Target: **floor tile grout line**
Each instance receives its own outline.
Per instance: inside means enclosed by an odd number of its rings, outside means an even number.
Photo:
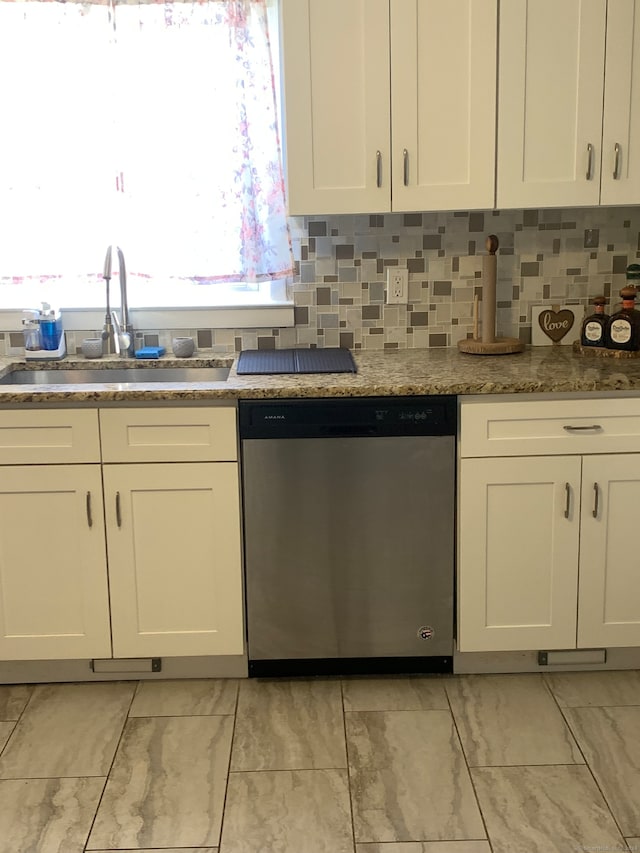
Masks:
[[[583,671],[564,671],[555,673],[551,672],[540,672],[545,685],[554,699],[560,711],[582,708],[636,707],[640,707],[640,701],[636,702],[619,704],[615,703],[602,704],[570,705],[562,706],[557,698],[550,679],[551,675],[570,675],[582,673],[589,674],[599,674],[607,672],[612,672],[627,673],[634,672],[637,670],[587,670]]]
[[[584,766],[588,770],[591,777],[615,825],[620,833],[620,837],[624,840],[624,833],[604,792],[600,786],[592,767],[589,763],[576,734],[570,722],[567,718],[564,710],[571,711],[571,708],[562,709],[556,695],[545,677],[546,673],[542,673],[543,681],[563,719],[565,725],[569,730],[577,749],[584,760],[584,765],[575,765],[579,767]]]
[[[129,718],[129,712],[140,684],[140,680],[138,680],[132,694],[127,711],[125,715],[120,734],[113,755],[110,765],[106,774],[104,784],[94,812],[94,813],[82,850],[86,853],[88,843],[94,827],[98,812],[100,808],[110,777],[114,765],[121,745]],[[129,683],[115,681],[110,683]]]
[[[348,766],[338,767],[332,766],[298,767],[289,767],[271,768],[265,767],[250,769],[234,770],[230,769],[229,774],[238,775],[254,773],[289,773],[293,772],[298,773],[304,773],[322,771],[336,771],[343,772],[348,771]]]
[[[20,781],[24,782],[35,781],[52,781],[64,779],[105,779],[108,777],[104,774],[80,774],[68,775],[46,776],[21,776],[0,778],[0,783],[6,781]]]
[[[214,714],[145,714],[136,716],[136,715],[127,717],[127,721],[131,720],[148,719],[155,719],[159,720],[166,719],[196,719],[216,717],[235,717],[235,711],[231,712]]]
[[[354,853],[356,852],[356,839],[354,813],[351,779],[351,775],[349,763],[349,749],[346,726],[346,716],[344,690],[343,679],[340,679],[339,683],[340,687],[342,714],[343,729],[345,748],[347,786],[353,849]]]
[[[470,769],[482,770],[524,768],[555,768],[559,767],[576,768],[589,768],[586,762],[580,763],[563,761],[565,762],[553,763],[547,762],[540,764],[521,764],[494,764],[468,765]]]
[[[22,710],[18,716],[18,720],[5,722],[15,722],[12,730],[4,745],[0,751],[0,760],[3,755],[14,735],[27,709],[31,703],[37,687],[42,685],[28,685],[31,689],[27,700]]]
[[[192,679],[174,679],[147,681],[139,681],[134,696],[128,715],[128,719],[153,718],[182,717],[235,716],[237,705],[237,698],[239,689],[238,682],[242,679],[236,678],[213,678],[209,679],[193,679],[199,681],[232,681],[236,682],[236,693],[233,710],[226,712],[197,713],[179,714],[164,714],[160,713],[148,714],[132,714],[130,713],[141,686],[145,684],[180,682]]]
[[[131,710],[139,691],[141,690],[142,681],[138,680],[134,691],[131,703],[129,707],[127,715],[127,719],[129,719],[131,714]]]
[[[563,713],[562,715],[581,754],[584,759],[584,766],[589,772],[594,784],[598,790],[608,811],[622,838],[624,839],[624,834],[609,800],[605,793],[600,786],[598,779],[593,769],[589,763],[576,734],[573,729],[569,721]],[[560,711],[562,714],[562,707]]]
[[[460,734],[457,722],[450,699],[449,693],[445,684],[443,686],[448,704],[453,727],[458,741],[463,760],[466,766],[467,772],[484,829],[487,842],[491,852],[493,853],[494,850],[489,833],[484,813],[478,795],[476,787]]]
[[[231,773],[231,766],[234,744],[239,702],[241,685],[240,680],[236,679],[236,693],[234,707],[233,720],[230,744],[224,795],[222,806],[219,833],[217,845],[215,849],[218,853],[222,853],[222,842],[227,803],[229,788],[229,784]]]

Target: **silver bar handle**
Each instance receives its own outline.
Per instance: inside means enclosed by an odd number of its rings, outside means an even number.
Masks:
[[[86,511],[88,527],[92,529],[93,523],[92,517],[91,496],[91,492],[87,490],[86,497]]]
[[[613,180],[620,180],[620,167],[621,151],[621,147],[619,143],[616,143],[614,147],[614,161]]]
[[[594,507],[592,513],[593,518],[597,518],[599,510],[599,487],[597,481],[594,485]]]
[[[563,429],[568,432],[593,431],[598,431],[603,430],[601,426],[597,424],[593,424],[591,425],[578,426],[568,425],[564,425]]]
[[[570,484],[566,481],[565,485],[566,501],[565,503],[564,518],[568,519],[570,514],[571,492],[571,488]]]
[[[377,187],[380,188],[382,187],[382,155],[380,150],[376,150],[376,179]]]
[[[405,188],[409,183],[409,156],[408,151],[405,147],[403,150],[403,181]]]
[[[120,492],[116,492],[116,517],[117,525],[120,529],[122,527],[121,506],[120,496]]]
[[[593,176],[593,159],[594,147],[590,142],[587,146],[587,153],[588,159],[587,163],[586,180],[592,180]]]

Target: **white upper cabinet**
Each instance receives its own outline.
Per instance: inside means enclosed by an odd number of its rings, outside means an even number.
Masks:
[[[497,19],[496,0],[391,0],[391,56],[392,172],[392,209],[401,211],[489,208],[494,207]]]
[[[509,0],[501,4],[500,13],[497,181],[497,207],[503,208],[569,205],[598,205],[600,198],[600,175],[606,15],[607,0]]]
[[[290,214],[357,213],[396,211],[489,208],[494,207],[497,0],[283,0],[282,19],[288,201]]]
[[[601,200],[602,205],[617,204],[638,204],[640,200],[640,4],[633,0],[611,0],[608,5],[602,159]]]
[[[501,4],[500,21],[497,177],[497,204],[498,208],[624,204],[638,204],[640,197],[640,0],[548,0],[510,0]]]
[[[347,213],[390,210],[390,152],[389,11],[388,0],[283,0],[282,27],[288,205],[290,214]]]

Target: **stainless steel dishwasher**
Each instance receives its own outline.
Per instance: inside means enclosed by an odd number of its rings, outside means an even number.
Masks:
[[[454,497],[456,410],[455,397],[240,401],[240,426],[243,485],[247,622],[249,673],[253,676],[371,672],[448,672],[452,671],[454,571]]]

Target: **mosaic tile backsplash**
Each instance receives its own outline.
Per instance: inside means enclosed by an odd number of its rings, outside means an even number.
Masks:
[[[481,293],[482,261],[488,234],[498,235],[497,333],[531,341],[531,305],[565,302],[587,305],[592,297],[604,293],[615,304],[625,280],[625,268],[640,256],[640,208],[628,208],[565,209],[321,217],[290,220],[299,273],[293,288],[296,307],[296,343],[302,345],[341,346],[369,349],[452,346],[472,333],[474,296]],[[386,267],[398,265],[409,269],[409,305],[385,305]]]
[[[471,335],[474,296],[481,293],[482,259],[488,234],[498,235],[497,333],[531,342],[531,305],[566,303],[587,305],[592,297],[603,293],[614,306],[625,280],[625,267],[640,258],[640,207],[604,208],[305,217],[289,219],[297,271],[291,290],[295,304],[295,328],[271,329],[204,329],[146,330],[138,337],[146,344],[163,344],[169,349],[173,335],[193,335],[198,348],[224,353],[242,349],[343,346],[354,349],[389,349],[455,346],[460,339]],[[388,266],[408,267],[409,274],[409,305],[385,305],[386,275]],[[68,335],[68,347],[71,352],[95,329]]]

